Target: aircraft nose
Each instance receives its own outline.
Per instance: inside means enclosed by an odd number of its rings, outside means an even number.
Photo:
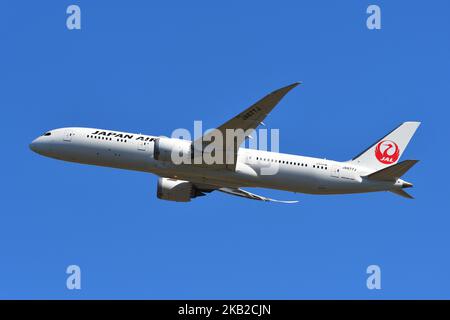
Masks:
[[[39,154],[43,152],[43,143],[39,136],[39,138],[34,139],[29,145],[29,148],[33,151]]]

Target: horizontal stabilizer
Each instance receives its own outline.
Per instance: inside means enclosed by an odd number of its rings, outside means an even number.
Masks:
[[[409,194],[402,189],[393,189],[395,190],[391,190],[389,191],[405,198],[412,199],[414,199],[414,197]]]
[[[380,170],[373,173],[365,177],[372,180],[391,181],[395,181],[403,175],[414,165],[419,161],[417,160],[406,160],[399,163]]]

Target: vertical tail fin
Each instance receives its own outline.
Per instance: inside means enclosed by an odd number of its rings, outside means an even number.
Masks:
[[[351,162],[377,171],[397,163],[412,137],[419,126],[421,122],[404,122],[399,126],[367,149],[352,159]]]

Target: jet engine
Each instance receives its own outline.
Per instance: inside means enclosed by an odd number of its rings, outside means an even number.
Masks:
[[[192,142],[190,141],[172,138],[160,137],[155,140],[154,149],[154,159],[160,161],[172,162],[176,164],[186,163],[190,163],[191,155],[191,148]]]
[[[157,192],[157,197],[160,199],[179,202],[189,202],[193,198],[205,195],[204,193],[195,188],[191,182],[187,181],[168,178],[161,177],[158,179]]]

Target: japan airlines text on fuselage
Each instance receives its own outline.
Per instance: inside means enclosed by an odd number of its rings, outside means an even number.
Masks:
[[[378,191],[390,191],[407,198],[412,197],[402,189],[413,185],[399,178],[418,161],[408,160],[398,163],[400,157],[420,123],[416,122],[405,122],[352,160],[344,162],[243,148],[236,147],[236,160],[233,166],[218,167],[213,165],[175,164],[169,159],[160,156],[192,142],[183,140],[93,128],[70,127],[52,130],[35,139],[30,146],[32,150],[44,156],[72,162],[148,172],[158,175],[157,197],[162,199],[185,202],[215,190],[252,199],[268,201],[278,201],[240,189],[244,187],[258,187],[312,194],[336,194],[359,193]],[[254,130],[288,91],[298,84],[294,84],[274,91],[217,129],[238,128]],[[261,174],[266,168],[276,166],[276,171],[272,174]]]

